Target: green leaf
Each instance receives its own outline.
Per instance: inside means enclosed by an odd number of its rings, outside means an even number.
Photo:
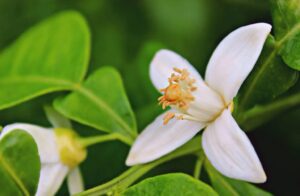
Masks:
[[[282,57],[285,63],[292,68],[296,69],[296,70],[300,71],[300,0],[271,0],[271,9],[275,32],[275,37],[277,41],[277,46],[279,50],[279,53]]]
[[[245,196],[243,195],[252,196],[271,196],[272,194],[260,189],[249,183],[232,179],[226,177],[222,175],[217,171],[215,169],[209,162],[207,159],[205,162],[205,167],[208,174],[213,187],[219,194],[219,195],[226,196]]]
[[[54,103],[55,109],[69,118],[84,124],[109,133],[115,132],[123,136],[124,142],[131,143],[134,139],[136,135],[136,121],[125,92],[120,75],[114,68],[108,67],[104,67],[95,72],[85,81],[83,85],[77,85],[75,90],[69,95],[63,98],[56,99]]]
[[[24,131],[20,130],[14,130],[3,137],[0,141],[0,188],[0,195],[10,195],[19,196],[25,195],[27,196],[34,195],[37,189],[39,178],[40,165],[40,161],[37,146],[32,136]]]
[[[203,196],[207,195],[208,196],[217,196],[218,194],[208,185],[185,174],[177,173],[172,174],[168,174],[162,175],[155,177],[149,178],[133,186],[128,189],[121,195],[128,196],[155,196],[162,195],[183,196],[181,195],[190,196],[199,196],[199,195]]]
[[[90,39],[89,30],[85,21],[77,12],[70,11],[60,13],[48,19],[33,27],[20,36],[21,37],[0,54],[0,109],[10,107],[40,95],[55,91],[62,90],[72,89],[75,84],[81,82],[86,72],[89,58]]]
[[[253,70],[243,86],[239,95],[237,109],[239,110],[238,114],[258,104],[262,104],[267,102],[273,99],[279,95],[286,91],[294,85],[298,79],[298,72],[291,69],[285,65],[280,57],[276,55],[276,43],[273,37],[269,36],[265,44],[264,48],[260,57]]]

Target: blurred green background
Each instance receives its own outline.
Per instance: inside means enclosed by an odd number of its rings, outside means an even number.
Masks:
[[[213,50],[222,38],[237,27],[257,22],[272,22],[267,1],[257,0],[129,0],[30,0],[24,1],[18,0],[12,1],[0,0],[0,50],[4,49],[29,27],[57,12],[70,9],[79,11],[88,21],[92,36],[92,53],[90,63],[90,72],[104,65],[115,66],[121,73],[131,104],[135,111],[140,130],[161,111],[155,102],[157,94],[151,85],[146,70],[154,51],[163,47],[176,51],[188,59],[200,72],[204,73],[207,62]],[[249,135],[261,159],[268,177],[268,182],[259,186],[277,195],[295,195],[299,194],[300,173],[299,168],[300,162],[299,158],[300,152],[300,124],[299,120],[300,108],[283,114],[272,121],[258,128]],[[124,162],[129,148],[120,142],[111,142],[97,145],[89,149],[89,158],[82,166],[87,188],[106,182],[126,169]],[[42,105],[51,103],[51,99],[58,94],[53,94],[49,96],[45,96],[9,109],[4,110],[0,112],[0,121],[2,125],[18,121],[49,125],[43,112]],[[181,171],[192,173],[194,157],[184,157],[166,164],[152,171],[149,175],[166,172]],[[97,134],[99,132],[83,126],[76,124],[76,129],[83,135]],[[64,195],[66,190],[62,189],[58,195]]]

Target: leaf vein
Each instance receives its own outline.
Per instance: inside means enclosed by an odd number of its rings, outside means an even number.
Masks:
[[[7,172],[17,186],[18,186],[25,196],[30,196],[30,195],[27,189],[26,190],[26,186],[23,183],[20,178],[19,179],[15,172],[9,165],[6,161],[2,154],[0,152],[0,162]]]
[[[86,97],[95,103],[100,109],[104,109],[105,110],[125,129],[127,133],[133,137],[135,136],[131,133],[131,129],[125,121],[113,110],[108,106],[107,105],[103,100],[96,96],[90,91],[88,89],[84,88],[80,85],[76,85],[75,88],[76,90],[84,96]]]

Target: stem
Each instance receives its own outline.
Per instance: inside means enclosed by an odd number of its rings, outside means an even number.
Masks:
[[[186,155],[190,154],[194,154],[198,153],[201,149],[201,137],[197,136],[189,142],[180,148],[165,156],[155,161],[151,162],[147,164],[139,165],[132,167],[123,173],[119,176],[108,182],[104,184],[87,190],[75,195],[79,196],[90,195],[88,196],[108,194],[112,195],[115,194],[120,193],[149,171],[159,165],[170,160]]]
[[[199,155],[196,161],[195,167],[194,170],[194,175],[193,173],[194,178],[199,179],[201,172],[201,170],[203,165],[204,157],[202,153],[201,155]]]
[[[114,134],[103,135],[97,136],[93,136],[84,138],[80,138],[79,141],[84,147],[87,147],[95,144],[104,142],[114,140],[120,139],[119,134],[112,133]]]
[[[274,117],[282,112],[291,108],[295,108],[295,107],[300,105],[300,93],[296,93],[296,94],[274,101],[268,104],[264,105],[257,106],[252,109],[245,112],[245,113],[241,114],[240,118],[238,118],[239,124],[240,124],[248,130],[249,130],[253,129],[262,124],[268,121]]]
[[[126,144],[128,144],[129,146],[133,146],[132,145],[134,141],[134,140],[131,139],[120,134],[115,134],[117,135],[117,139],[118,139]]]

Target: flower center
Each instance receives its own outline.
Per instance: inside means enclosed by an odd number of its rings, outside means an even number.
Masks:
[[[181,88],[179,84],[170,84],[165,90],[165,92],[164,97],[166,101],[171,102],[175,102],[182,99],[182,92]]]
[[[60,153],[60,158],[63,164],[67,165],[68,167],[73,168],[80,164],[86,158],[87,154],[87,152],[85,148],[79,143],[78,139],[78,135],[73,131],[69,129],[61,128],[56,128],[55,131],[56,137],[56,141],[58,145],[59,155]]]
[[[173,72],[169,78],[168,77],[169,85],[165,88],[160,91],[164,93],[161,97],[158,98],[159,104],[163,106],[161,107],[164,109],[169,106],[174,106],[178,109],[182,111],[186,111],[189,107],[190,103],[194,100],[194,95],[193,97],[192,92],[196,90],[196,89],[195,85],[194,87],[195,79],[191,78],[189,73],[186,69],[182,69],[174,68],[174,74]],[[175,117],[175,113],[168,113],[164,118],[164,124],[167,124],[171,119]],[[177,116],[177,118],[182,119],[182,116]]]

